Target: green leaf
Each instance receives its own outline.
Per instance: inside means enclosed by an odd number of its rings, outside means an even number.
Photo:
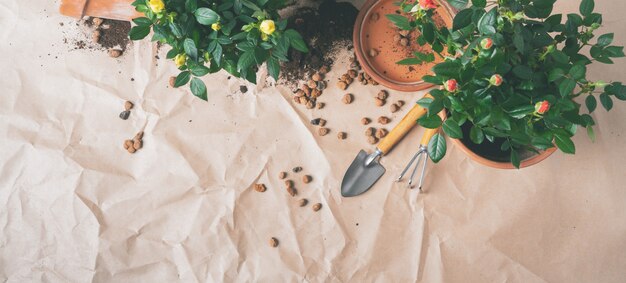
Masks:
[[[210,70],[208,67],[201,65],[194,65],[189,68],[192,74],[197,77],[201,77],[204,76],[210,72]]]
[[[401,60],[395,63],[397,64],[402,65],[418,65],[423,63],[423,60],[422,60],[418,58],[408,58]]]
[[[555,134],[555,142],[558,148],[563,152],[569,154],[575,154],[575,146],[573,142],[570,137],[567,136],[562,134]]]
[[[185,52],[189,57],[195,61],[197,61],[198,57],[198,51],[194,42],[193,39],[188,38],[184,40],[183,45]]]
[[[434,163],[437,163],[443,159],[445,155],[447,150],[446,141],[444,137],[441,134],[437,133],[431,139],[428,145],[428,149],[429,155],[431,159]]]
[[[444,131],[450,138],[459,139],[463,138],[463,134],[460,126],[454,121],[449,119],[444,122],[442,127]]]
[[[148,26],[152,25],[153,22],[149,19],[145,17],[139,17],[141,18],[136,18],[132,20],[136,25],[141,26]]]
[[[518,52],[523,53],[524,53],[525,44],[522,29],[523,29],[521,24],[516,24],[515,26],[513,40],[514,45],[518,51]]]
[[[583,65],[578,64],[576,65],[575,65],[570,69],[569,74],[574,80],[579,80],[585,77],[586,71],[586,67]]]
[[[129,38],[132,40],[140,40],[146,37],[150,32],[150,26],[136,26],[132,28],[131,29],[129,33]]]
[[[221,66],[221,62],[223,53],[223,48],[220,44],[216,44],[215,48],[212,53],[213,57],[213,60],[218,64],[216,65]]]
[[[484,134],[482,130],[482,129],[475,125],[471,128],[470,133],[470,140],[476,144],[482,144],[482,143],[484,140]]]
[[[207,94],[207,89],[205,83],[201,80],[197,78],[192,78],[190,87],[193,94],[194,95],[206,101],[208,99]]]
[[[624,47],[620,46],[609,46],[604,49],[605,54],[609,57],[614,58],[620,58],[625,56],[624,51]]]
[[[592,95],[590,95],[586,98],[585,102],[587,109],[588,107],[589,113],[591,113],[595,110],[597,106],[597,102],[596,98]]]
[[[407,17],[401,15],[395,14],[387,14],[386,17],[397,27],[403,30],[412,30],[413,27],[411,25]]]
[[[458,30],[463,28],[471,24],[472,22],[472,17],[473,13],[474,13],[472,9],[465,9],[461,11],[454,17],[453,24],[453,30]]]
[[[593,12],[594,8],[595,5],[594,0],[583,0],[580,5],[580,13],[584,16],[588,16]]]
[[[242,53],[237,63],[237,71],[240,72],[247,70],[249,67],[253,65],[255,61],[254,56],[254,52],[252,51],[249,51]]]
[[[422,36],[426,39],[427,42],[431,44],[434,42],[435,38],[435,28],[432,24],[428,23],[427,24],[423,24],[422,32]]]
[[[520,167],[520,163],[521,163],[519,155],[516,149],[515,148],[511,148],[511,154],[510,156],[511,162],[515,168],[519,169]]]
[[[545,150],[553,147],[554,146],[552,142],[552,141],[547,138],[543,137],[534,137],[531,142],[532,145],[538,149],[543,150]]]
[[[561,95],[561,96],[565,97],[571,95],[576,86],[576,81],[572,80],[573,79],[565,78],[559,85],[559,91]]]
[[[428,109],[428,115],[437,115],[444,107],[444,98],[439,97],[435,97],[435,99],[429,104]]]
[[[186,85],[190,80],[190,73],[189,71],[185,71],[183,72],[182,72],[177,76],[175,80],[174,87],[177,88],[181,86]]]
[[[291,47],[301,52],[305,53],[309,52],[309,50],[301,35],[295,30],[291,29],[285,31],[284,36],[286,36],[289,40]]]
[[[587,129],[587,133],[592,142],[595,142],[596,140],[596,136],[592,126],[587,126],[586,129]]]
[[[194,13],[195,17],[198,22],[199,23],[203,25],[211,25],[218,22],[220,17],[219,16],[216,12],[208,8],[198,8]]]
[[[426,97],[417,101],[417,104],[421,106],[422,108],[427,109],[428,109],[430,105],[433,101],[433,98]]]
[[[595,44],[599,47],[606,47],[610,45],[613,41],[614,37],[614,33],[608,33],[610,34],[605,34],[600,36],[597,41],[597,44]]]
[[[531,79],[533,75],[533,71],[530,67],[523,65],[518,65],[513,68],[513,72],[518,78],[526,80],[530,80]]]
[[[418,122],[422,127],[431,129],[435,129],[439,128],[442,124],[442,122],[441,118],[437,115],[433,115],[429,116],[425,116],[419,119]]]
[[[556,68],[558,69],[554,69],[549,72],[548,79],[551,82],[553,82],[559,79],[565,74],[563,70]]]
[[[458,75],[461,70],[461,66],[458,62],[454,61],[447,61],[436,65],[433,68],[433,73],[434,71],[437,75],[451,77]]]
[[[524,106],[520,106],[508,112],[510,116],[516,119],[521,119],[525,117],[529,114],[533,113],[535,110],[535,109],[534,105],[522,105]]]
[[[497,20],[498,12],[496,8],[493,8],[488,12],[481,17],[478,23],[478,30],[479,30],[481,34],[487,35],[491,35],[496,33],[495,25]]]
[[[455,8],[460,10],[465,8],[466,7],[467,7],[469,1],[467,0],[447,0],[449,4],[453,6]]]
[[[484,0],[472,0],[472,5],[479,8],[484,8],[486,6],[486,2],[488,1]]]
[[[600,101],[604,108],[608,111],[610,111],[611,110],[613,106],[613,102],[610,96],[606,93],[602,93],[600,96]]]
[[[268,71],[271,76],[276,80],[278,80],[280,71],[280,65],[277,59],[270,57],[267,62]]]

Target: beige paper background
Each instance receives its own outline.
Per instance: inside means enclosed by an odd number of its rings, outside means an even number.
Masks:
[[[626,105],[617,102],[610,115],[603,110],[595,112],[598,140],[593,145],[583,132],[576,136],[577,156],[558,153],[537,166],[519,171],[497,171],[474,163],[451,144],[446,159],[428,170],[425,195],[392,182],[416,149],[423,129],[416,129],[383,162],[388,172],[368,194],[344,200],[338,190],[343,173],[359,149],[373,149],[364,139],[360,118],[388,114],[388,108],[375,108],[371,98],[380,88],[354,85],[348,90],[356,95],[352,105],[340,104],[341,94],[332,83],[321,99],[328,107],[310,111],[292,103],[288,89],[247,85],[252,91],[241,95],[238,81],[222,73],[204,78],[209,87],[209,103],[195,98],[185,89],[173,90],[167,87],[168,78],[175,73],[171,63],[153,58],[156,51],[149,42],[138,42],[118,61],[99,51],[73,50],[62,39],[79,37],[80,32],[71,20],[57,15],[57,1],[1,0],[0,5],[0,247],[0,280],[6,282],[323,282],[624,282],[626,278],[626,180],[623,163],[626,158]],[[299,165],[315,179],[310,185],[295,180],[301,196],[325,206],[318,214],[299,206],[285,192],[277,173]],[[625,1],[602,0],[595,7],[606,15],[604,32],[615,32],[617,44],[626,44]],[[592,78],[608,80],[626,80],[625,59],[616,64],[591,67]],[[144,149],[132,156],[121,149],[122,141],[145,128]],[[320,138],[307,121],[318,116],[327,119],[331,134]],[[129,121],[117,117],[126,99],[137,103]],[[422,93],[391,93],[391,100],[415,101]],[[559,11],[577,11],[577,1],[559,1]],[[347,66],[345,53],[329,77],[337,77]],[[269,190],[261,195],[250,188],[256,181],[265,183]],[[410,109],[406,106],[392,117],[394,124]],[[338,131],[347,131],[349,139],[340,142],[335,136]],[[281,240],[278,248],[268,247],[270,236]]]

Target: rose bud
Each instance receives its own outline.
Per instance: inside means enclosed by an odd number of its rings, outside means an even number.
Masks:
[[[486,50],[491,49],[493,46],[493,40],[490,38],[486,38],[481,41],[481,47]]]
[[[450,79],[444,83],[444,87],[446,90],[450,92],[454,92],[458,90],[458,84],[456,80],[454,79]]]
[[[535,112],[538,114],[542,115],[546,113],[550,108],[550,105],[548,101],[545,100],[537,103],[536,102],[535,108]]]
[[[436,2],[435,4],[434,0],[419,0],[419,4],[422,9],[427,10],[432,9],[436,9],[437,7]]]
[[[503,83],[503,79],[501,75],[497,74],[496,74],[492,76],[489,81],[491,85],[496,86],[496,87],[501,85]]]

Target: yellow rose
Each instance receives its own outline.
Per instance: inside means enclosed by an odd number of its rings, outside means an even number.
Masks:
[[[213,23],[211,26],[211,28],[215,31],[219,31],[222,27],[220,23]]]
[[[275,24],[273,20],[265,20],[263,21],[262,21],[259,28],[261,32],[267,35],[271,35],[275,30]]]
[[[269,35],[268,35],[264,33],[263,34],[262,32],[261,37],[263,41],[267,41],[269,39]]]
[[[185,65],[187,58],[188,57],[184,54],[179,54],[175,56],[174,61],[176,65],[176,66],[180,68],[181,66]]]
[[[165,9],[165,5],[163,1],[161,0],[149,0],[148,3],[148,4],[150,8],[154,13],[158,14],[162,13]]]

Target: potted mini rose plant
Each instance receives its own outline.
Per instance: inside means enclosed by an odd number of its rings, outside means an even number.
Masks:
[[[131,30],[129,35],[132,40],[141,40],[153,32],[152,40],[168,45],[172,48],[167,54],[167,59],[173,59],[180,72],[176,78],[174,86],[179,87],[190,83],[191,92],[195,95],[207,101],[207,87],[199,77],[224,69],[234,76],[244,78],[256,84],[256,73],[259,66],[266,62],[269,74],[278,80],[281,61],[287,61],[289,48],[308,53],[308,49],[299,33],[292,29],[287,29],[287,21],[280,19],[277,11],[286,5],[284,0],[225,0],[215,1],[193,0],[137,0],[132,5],[146,16],[132,20],[136,25]]]
[[[549,152],[555,147],[568,154],[574,154],[576,150],[572,138],[579,127],[585,128],[590,138],[594,140],[594,120],[590,114],[601,104],[607,111],[612,109],[614,98],[626,101],[626,87],[619,82],[594,81],[587,77],[587,66],[593,63],[613,64],[613,58],[624,57],[623,47],[611,45],[615,36],[611,33],[595,36],[602,23],[602,15],[594,12],[595,0],[582,0],[579,12],[565,15],[552,13],[556,0],[470,0],[447,0],[459,10],[450,29],[434,29],[430,11],[439,4],[434,0],[402,1],[400,7],[410,15],[407,20],[411,28],[418,29],[422,34],[417,43],[432,45],[436,55],[445,57],[445,61],[433,67],[434,74],[423,79],[441,87],[431,91],[432,97],[417,102],[428,109],[428,114],[419,120],[419,124],[427,128],[442,128],[449,137],[460,141],[459,145],[479,150],[504,152],[509,165],[519,168],[526,158]],[[430,142],[431,158],[436,162],[445,157],[446,141],[439,133]],[[425,54],[415,54],[415,59],[406,58],[417,64],[432,57]],[[447,109],[448,119],[444,121],[436,114]]]

